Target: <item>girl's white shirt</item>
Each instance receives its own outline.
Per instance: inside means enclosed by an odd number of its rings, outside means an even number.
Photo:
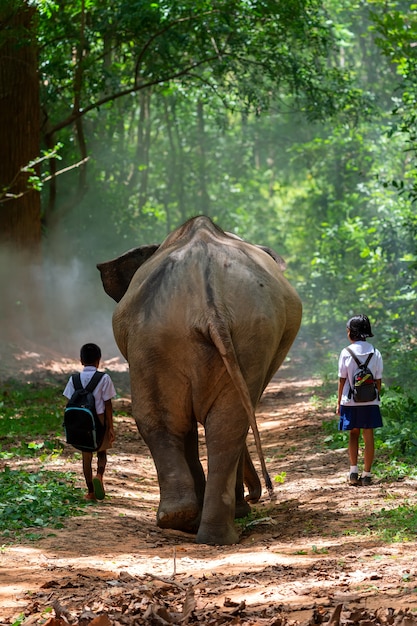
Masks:
[[[341,405],[348,406],[357,406],[379,405],[381,401],[377,398],[370,402],[360,403],[356,403],[353,399],[348,397],[349,391],[353,383],[353,375],[358,366],[355,361],[345,347],[341,352],[339,357],[338,374],[339,378],[347,378],[342,392]],[[352,343],[348,346],[358,357],[359,361],[363,363],[371,352],[374,352],[368,365],[373,374],[375,379],[381,379],[383,371],[383,362],[382,357],[379,351],[373,347],[373,345],[366,341],[357,341]]]
[[[105,401],[106,401],[116,396],[116,391],[109,375],[105,373],[94,390],[93,393],[95,400],[97,414],[103,414],[105,409]],[[94,374],[97,370],[94,366],[85,366],[81,374],[81,384],[85,387],[91,379]],[[75,391],[71,376],[62,394],[67,398],[70,399]]]

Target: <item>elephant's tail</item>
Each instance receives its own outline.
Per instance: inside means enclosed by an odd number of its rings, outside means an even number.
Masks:
[[[254,410],[247,385],[238,363],[236,355],[230,335],[222,322],[216,314],[216,321],[209,321],[208,327],[210,336],[219,353],[236,388],[239,392],[241,397],[242,403],[247,413],[250,425],[254,435],[257,452],[260,460],[262,473],[269,496],[272,498],[273,494],[273,486],[269,474],[267,470],[262,448]]]

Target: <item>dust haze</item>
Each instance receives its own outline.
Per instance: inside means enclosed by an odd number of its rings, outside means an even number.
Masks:
[[[0,371],[2,378],[13,375],[12,366],[16,369],[16,360],[30,353],[39,353],[44,360],[79,362],[80,346],[87,342],[97,343],[102,349],[102,362],[113,361],[125,365],[125,361],[120,353],[113,336],[112,317],[115,303],[104,291],[96,264],[110,259],[142,243],[113,235],[104,242],[101,235],[95,238],[85,231],[83,240],[79,238],[75,252],[72,247],[75,238],[73,230],[71,241],[57,233],[45,242],[41,262],[35,262],[26,255],[1,247],[0,252]],[[344,321],[336,324],[334,320],[325,329],[325,336],[312,334],[303,324],[285,362],[297,362],[297,367],[312,373],[312,360],[316,363],[329,362],[333,374],[336,370],[338,354],[345,344]],[[346,319],[355,311],[346,313]]]
[[[81,345],[87,342],[97,343],[101,348],[104,361],[118,357],[124,362],[114,341],[112,327],[112,315],[115,304],[104,292],[99,272],[94,264],[77,257],[58,260],[46,252],[40,262],[35,262],[27,256],[2,247],[0,252],[0,353],[2,374],[7,374],[8,365],[13,363],[20,353],[38,352],[47,358],[78,360]],[[95,262],[107,260],[100,257]]]

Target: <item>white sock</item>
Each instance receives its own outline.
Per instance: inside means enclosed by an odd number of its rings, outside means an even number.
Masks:
[[[350,466],[350,473],[357,473],[358,475],[358,466]]]
[[[362,477],[369,477],[371,476],[371,472],[369,472],[363,471],[362,473]]]

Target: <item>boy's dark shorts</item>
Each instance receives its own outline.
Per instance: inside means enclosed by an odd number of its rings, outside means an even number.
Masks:
[[[338,430],[343,431],[347,431],[356,428],[377,428],[383,426],[381,413],[379,405],[355,406],[347,406],[341,405],[340,410],[340,418]]]

